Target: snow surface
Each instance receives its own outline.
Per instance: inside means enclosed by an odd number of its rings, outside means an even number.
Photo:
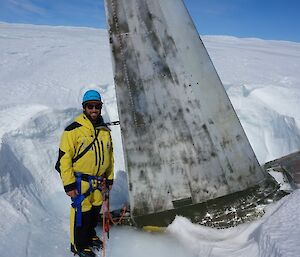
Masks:
[[[54,169],[60,136],[65,126],[81,111],[80,105],[82,93],[87,89],[94,88],[100,90],[104,99],[104,117],[106,121],[118,120],[108,40],[106,31],[97,29],[24,25],[0,23],[0,189],[0,257],[16,256],[20,257],[73,256],[69,251],[69,228],[68,221],[70,200],[65,196],[58,174]],[[225,36],[204,36],[203,40],[222,80],[260,163],[282,156],[300,149],[300,114],[299,110],[300,90],[300,43],[277,41],[268,41],[257,39],[242,39]],[[112,229],[108,247],[108,256],[158,256],[195,257],[209,256],[213,257],[230,256],[300,256],[300,191],[296,190],[292,194],[269,206],[263,218],[254,222],[223,230],[218,230],[193,224],[183,217],[177,217],[164,234],[152,234],[125,227],[117,227]],[[116,160],[116,179],[112,194],[112,204],[115,209],[128,201],[126,176],[119,128],[115,125],[112,130]]]

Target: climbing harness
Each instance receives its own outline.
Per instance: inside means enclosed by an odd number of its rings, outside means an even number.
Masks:
[[[72,198],[72,202],[71,206],[76,209],[76,227],[81,227],[82,223],[82,203],[84,199],[90,195],[93,191],[98,190],[102,191],[102,188],[101,183],[106,180],[102,177],[85,174],[79,172],[75,172],[76,182],[76,186],[78,193],[77,197]],[[87,182],[89,183],[89,187],[87,191],[86,192],[82,194],[81,191],[81,182],[82,180]]]
[[[127,209],[125,205],[120,216],[118,220],[115,220],[112,216],[110,212],[109,205],[109,190],[106,183],[106,179],[102,177],[85,174],[79,172],[75,172],[76,180],[76,186],[78,193],[77,197],[72,198],[72,207],[76,209],[76,227],[80,227],[82,224],[82,204],[83,200],[96,190],[98,190],[101,192],[103,201],[102,206],[102,240],[103,244],[102,251],[102,257],[106,257],[106,236],[109,240],[110,224],[116,225],[121,224]],[[85,193],[81,193],[81,181],[85,181],[89,183],[89,188]]]

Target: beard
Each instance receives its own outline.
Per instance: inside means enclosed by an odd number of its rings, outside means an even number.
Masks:
[[[101,114],[100,113],[96,115],[97,114],[88,114],[88,113],[84,111],[84,113],[90,121],[94,124],[96,124],[99,119],[101,116]]]

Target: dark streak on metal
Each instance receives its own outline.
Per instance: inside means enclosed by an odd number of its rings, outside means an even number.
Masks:
[[[230,139],[222,138],[222,141],[220,143],[221,147],[224,149],[228,146],[232,145],[232,140]]]
[[[164,17],[168,10],[162,8],[167,6],[164,1],[157,2],[149,0],[106,0],[109,14],[109,38],[115,64],[115,79],[119,111],[122,122],[121,130],[125,146],[125,151],[129,177],[129,188],[134,197],[134,203],[133,216],[159,212],[170,207],[170,201],[177,200],[184,194],[183,198],[191,196],[195,203],[222,195],[233,191],[226,180],[240,179],[237,175],[238,171],[233,174],[234,162],[222,163],[224,156],[221,148],[226,148],[227,152],[231,151],[230,145],[244,139],[243,134],[227,138],[226,133],[222,134],[219,117],[209,112],[205,98],[205,82],[181,63],[181,58],[187,63],[182,42],[176,42],[178,34],[172,30],[168,30],[168,17]],[[206,76],[215,76],[215,71],[209,71],[210,61],[204,54],[200,64],[205,65]],[[174,186],[167,178],[176,179],[179,184]],[[219,111],[224,111],[228,105],[226,100]],[[204,50],[191,45],[189,53],[194,50]],[[180,8],[181,1],[176,1]],[[199,65],[200,72],[203,67]],[[154,182],[160,179],[160,183]],[[250,172],[253,167],[249,167]]]
[[[208,139],[210,143],[211,149],[212,149],[211,154],[212,157],[215,157],[216,152],[217,152],[215,148],[214,144],[211,137],[206,125],[204,125],[206,124],[202,125],[202,127],[204,130],[205,134],[206,134]]]
[[[227,159],[227,165],[228,169],[232,175],[234,172],[234,171],[231,165]]]

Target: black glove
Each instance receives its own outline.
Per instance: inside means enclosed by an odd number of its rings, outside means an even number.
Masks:
[[[113,184],[113,180],[106,179],[105,183],[106,181],[106,186],[109,190]]]

